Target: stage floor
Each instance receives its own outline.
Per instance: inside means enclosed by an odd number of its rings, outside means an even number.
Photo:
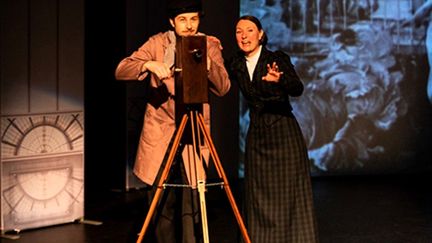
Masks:
[[[376,242],[407,243],[411,242],[415,243],[432,242],[432,176],[428,175],[380,176],[330,177],[313,178],[314,197],[321,243],[367,243]],[[86,199],[86,220],[93,220],[103,223],[99,225],[73,223],[23,231],[16,235],[19,239],[10,239],[2,238],[0,242],[11,243],[63,243],[136,242],[138,234],[142,227],[147,211],[145,190],[133,190],[126,192],[105,192],[91,193]],[[206,195],[210,237],[210,242],[225,243],[236,243],[239,238],[238,226],[224,190],[218,187],[214,187],[209,189]],[[241,182],[231,183],[236,199],[240,204],[240,198]],[[146,238],[145,242],[153,242]]]

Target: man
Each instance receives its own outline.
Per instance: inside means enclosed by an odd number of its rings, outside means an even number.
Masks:
[[[175,123],[175,87],[173,71],[176,42],[177,36],[191,36],[197,34],[202,12],[201,0],[168,0],[168,7],[169,21],[173,29],[153,36],[131,55],[125,58],[118,64],[115,75],[118,80],[144,80],[150,74],[150,89],[152,94],[146,107],[145,116],[134,168],[134,172],[141,180],[147,184],[155,186],[157,176],[176,128]],[[197,216],[199,209],[196,204],[196,191],[189,188],[180,189],[182,193],[176,193],[174,187],[167,187],[161,200],[162,208],[158,207],[158,211],[155,215],[155,230],[157,241],[169,243],[178,242],[196,242],[199,238],[198,232],[200,228],[197,224]],[[224,66],[224,61],[221,53],[222,49],[219,40],[215,37],[207,36],[207,63],[209,86],[210,91],[218,96],[223,96],[229,91],[230,81]],[[181,178],[183,182],[193,183],[193,179],[187,177],[184,168],[189,168],[188,152],[194,151],[187,144],[185,148],[181,145],[183,161],[177,161],[172,170],[174,178]],[[203,114],[206,125],[209,129],[210,116],[210,109],[209,104],[203,103]],[[176,216],[179,212],[175,210],[180,202],[180,209],[181,220]],[[151,203],[155,191],[155,187],[149,197]],[[181,227],[181,233],[177,233]]]

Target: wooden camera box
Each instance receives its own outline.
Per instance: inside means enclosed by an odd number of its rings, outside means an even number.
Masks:
[[[208,91],[207,68],[207,60],[206,35],[194,35],[196,36],[181,37],[177,37],[176,48],[176,59],[175,63],[177,72],[175,76],[176,102],[183,104],[193,104],[208,103]]]

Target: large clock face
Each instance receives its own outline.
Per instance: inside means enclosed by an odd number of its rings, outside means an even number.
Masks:
[[[70,154],[52,157],[28,158],[21,160],[16,160],[7,162],[3,162],[2,181],[2,212],[6,226],[12,229],[21,229],[33,226],[37,226],[48,225],[54,223],[58,223],[65,220],[70,221],[78,218],[83,213],[82,209],[84,188],[82,154]]]
[[[83,118],[81,113],[60,114],[37,116],[7,117],[2,119],[1,123],[2,125],[2,151],[1,155],[3,159],[36,155],[60,153],[75,151],[82,151],[83,147]]]
[[[46,170],[37,172],[29,172],[25,173],[15,174],[17,184],[19,184],[22,192],[37,201],[42,201],[52,199],[59,195],[64,188],[71,176],[70,174],[71,169],[67,167],[65,168],[58,168],[50,170]]]
[[[78,218],[83,214],[84,173],[83,166],[83,122],[82,113],[68,113],[51,115],[31,116],[2,117],[1,137],[2,145],[1,149],[2,167],[2,215],[4,219],[5,228],[16,229],[30,228],[65,222]]]

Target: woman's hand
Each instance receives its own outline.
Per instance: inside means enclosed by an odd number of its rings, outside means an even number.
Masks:
[[[267,64],[267,73],[266,75],[262,77],[262,80],[269,82],[279,82],[280,77],[283,73],[284,72],[280,72],[277,64],[275,63],[277,62],[273,62],[271,66],[269,65],[271,64]]]

